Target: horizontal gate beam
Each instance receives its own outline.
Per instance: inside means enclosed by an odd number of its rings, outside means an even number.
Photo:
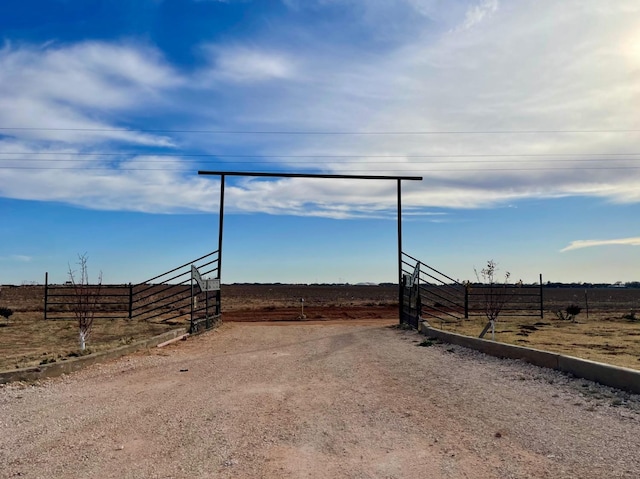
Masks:
[[[424,178],[420,176],[399,176],[377,175],[353,175],[331,174],[317,174],[295,173],[280,173],[258,172],[239,172],[217,171],[199,170],[198,175],[233,176],[266,177],[297,178],[310,178],[333,179],[357,179],[380,180],[410,180],[419,181]]]

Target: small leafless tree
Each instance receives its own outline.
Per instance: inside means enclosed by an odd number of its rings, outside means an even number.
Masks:
[[[482,338],[490,327],[492,332],[492,339],[495,340],[495,325],[499,316],[510,297],[508,289],[508,280],[510,276],[510,272],[505,272],[503,281],[499,280],[498,275],[498,264],[493,260],[488,260],[485,267],[479,272],[474,268],[475,275],[479,283],[483,283],[484,307],[484,312],[488,322],[480,336]]]
[[[79,330],[79,342],[80,350],[84,351],[91,332],[97,304],[100,293],[102,282],[102,273],[99,274],[97,284],[92,286],[89,281],[88,266],[88,255],[85,253],[78,256],[78,263],[79,271],[73,270],[70,264],[68,275],[74,291],[74,301],[72,307],[75,316],[78,322]]]

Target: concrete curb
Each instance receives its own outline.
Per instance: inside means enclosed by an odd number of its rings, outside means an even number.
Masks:
[[[477,338],[470,337],[455,333],[442,331],[429,326],[425,321],[421,323],[419,330],[422,334],[428,337],[476,350],[489,355],[502,358],[519,359],[537,366],[558,370],[580,378],[591,380],[607,386],[625,390],[633,393],[640,394],[640,371],[555,353]]]
[[[144,349],[150,348],[186,333],[186,328],[181,328],[169,331],[156,336],[110,350],[94,353],[89,355],[49,364],[6,371],[0,371],[0,384],[16,381],[32,381],[45,378],[55,377],[70,373],[91,365],[120,357]]]
[[[182,340],[186,340],[190,335],[189,333],[185,333],[156,345],[157,348],[161,348],[179,341]]]

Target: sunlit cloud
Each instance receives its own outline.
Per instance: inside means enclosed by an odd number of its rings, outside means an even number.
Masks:
[[[180,152],[239,153],[251,158],[217,161],[215,167],[344,174],[419,175],[425,180],[403,186],[403,206],[416,214],[429,215],[430,208],[479,208],[501,206],[529,198],[594,197],[621,203],[640,203],[640,171],[633,157],[612,155],[637,152],[637,134],[612,131],[636,127],[640,57],[636,52],[638,2],[578,1],[508,4],[492,0],[462,1],[410,0],[388,3],[347,0],[289,2],[292,8],[321,10],[331,4],[367,13],[368,20],[358,24],[358,34],[377,39],[377,17],[412,13],[414,30],[398,30],[384,48],[374,54],[357,37],[319,35],[322,30],[310,20],[303,34],[297,26],[275,24],[260,33],[260,40],[239,36],[199,46],[198,62],[187,67],[174,65],[154,46],[136,43],[84,41],[73,44],[6,45],[0,51],[0,126],[15,128],[0,131],[0,195],[10,198],[57,201],[89,208],[153,212],[216,211],[218,182],[196,176],[197,165],[181,156]],[[283,180],[235,182],[229,185],[229,207],[235,210],[314,216],[391,215],[397,198],[393,184]],[[428,135],[255,135],[189,134],[190,130],[382,132],[432,132]],[[69,153],[43,163],[41,153],[54,150]],[[546,131],[547,133],[482,134],[478,131]],[[107,152],[115,157],[82,157],[83,152]],[[587,134],[558,133],[561,130],[603,130]]]
[[[579,240],[573,241],[566,247],[559,251],[564,252],[578,249],[594,247],[615,245],[634,246],[640,246],[640,237],[632,237],[630,238],[626,238],[603,240]]]

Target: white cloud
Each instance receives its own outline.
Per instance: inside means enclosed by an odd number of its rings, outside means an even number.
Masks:
[[[217,81],[240,83],[247,83],[262,82],[272,80],[282,80],[294,78],[296,73],[294,62],[285,54],[247,46],[219,46],[210,45],[202,47],[212,65],[209,71],[201,73],[206,84]]]
[[[470,5],[467,10],[462,24],[457,30],[469,29],[483,21],[487,17],[496,12],[499,4],[498,0],[484,0],[474,5]]]
[[[125,158],[76,155],[76,151],[69,151],[67,155],[57,155],[53,158],[47,155],[36,156],[45,159],[36,165],[48,166],[54,169],[0,169],[0,196],[29,200],[57,201],[86,208],[102,210],[121,210],[160,213],[199,211],[213,211],[215,202],[218,196],[216,183],[197,176],[195,172],[188,169],[180,159],[163,156],[159,158],[150,155],[142,155]],[[18,166],[37,155],[27,152],[23,150],[20,155],[12,154],[12,164]],[[17,151],[20,146],[13,145],[13,150]]]
[[[629,238],[625,238],[605,240],[579,240],[573,241],[566,247],[559,251],[564,252],[584,248],[588,248],[593,247],[615,245],[636,246],[640,246],[640,237],[633,237]]]
[[[0,51],[0,125],[15,129],[4,132],[18,138],[91,144],[100,141],[114,140],[154,146],[171,146],[172,142],[166,136],[138,133],[118,126],[111,120],[119,114],[149,107],[155,102],[161,102],[162,93],[181,84],[182,78],[165,64],[157,51],[147,47],[91,42],[83,42],[73,45],[14,46],[8,43]]]
[[[13,255],[4,256],[0,256],[0,261],[17,262],[31,262],[33,258],[30,256],[17,254],[13,254]]]
[[[597,2],[545,2],[527,2],[505,6],[489,25],[485,20],[498,9],[496,1],[471,5],[468,18],[474,19],[474,27],[447,33],[435,38],[430,34],[409,38],[398,48],[380,55],[343,56],[306,63],[301,69],[314,80],[312,91],[289,91],[273,105],[255,109],[254,119],[273,125],[294,125],[297,130],[396,131],[531,131],[632,129],[639,126],[635,106],[640,100],[638,81],[640,59],[621,54],[618,45],[636,32],[638,9],[631,15],[629,2],[602,9]],[[361,155],[363,159],[307,160],[316,167],[321,160],[327,172],[364,172],[422,174],[427,179],[420,188],[412,187],[407,198],[413,205],[467,207],[488,206],[523,198],[586,195],[627,202],[640,200],[640,171],[634,158],[607,156],[612,154],[637,151],[637,135],[602,132],[586,134],[546,133],[531,134],[374,135],[294,139],[288,152],[295,155]],[[387,153],[397,157],[386,161],[375,156]],[[300,160],[290,160],[291,168],[300,167]],[[282,151],[280,144],[273,144],[272,151]],[[563,156],[574,153],[588,156]]]
[[[382,15],[395,5],[410,6],[420,27],[399,33],[384,49],[372,51],[363,39],[374,22],[359,26],[350,43],[347,36],[315,35],[314,25],[274,26],[258,40],[237,38],[230,44],[208,44],[204,63],[181,73],[148,46],[85,42],[76,45],[6,46],[0,53],[0,126],[115,129],[121,117],[161,117],[175,129],[263,131],[496,131],[615,130],[640,128],[636,105],[640,102],[640,60],[637,28],[640,4],[629,1],[604,3],[598,0],[528,2],[405,0],[391,3],[333,0]],[[0,139],[1,152],[23,147],[20,165],[28,165],[29,153],[55,149],[68,148],[70,162],[55,165],[81,166],[77,154],[102,149],[105,142],[184,148],[207,152],[255,155],[259,164],[225,161],[224,168],[352,173],[423,175],[425,182],[403,186],[406,208],[453,207],[468,208],[494,206],[528,198],[551,198],[576,195],[629,203],[640,201],[640,170],[636,158],[610,155],[638,152],[638,133],[599,132],[587,134],[547,133],[505,134],[355,135],[166,135],[131,131],[20,131],[12,141]],[[199,177],[177,153],[170,166],[178,171],[129,172],[122,168],[149,165],[150,155],[124,155],[116,161],[99,163],[105,170],[28,171],[0,169],[0,194],[9,197],[64,201],[99,208],[151,211],[213,210],[217,199],[217,182]],[[314,215],[392,214],[396,199],[394,185],[381,182],[251,181],[229,186],[230,209]],[[319,14],[327,1],[316,1]]]

